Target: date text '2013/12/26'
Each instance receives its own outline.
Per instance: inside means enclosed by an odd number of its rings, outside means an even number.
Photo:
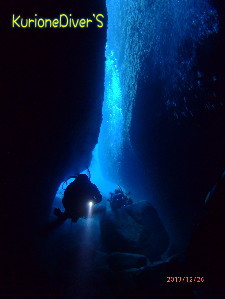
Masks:
[[[192,276],[194,277],[190,276],[183,276],[185,277],[179,276],[170,276],[166,277],[167,281],[165,282],[170,283],[182,283],[180,282],[189,283],[201,283],[205,282],[205,281],[204,277]]]

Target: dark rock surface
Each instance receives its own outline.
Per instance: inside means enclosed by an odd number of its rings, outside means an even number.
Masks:
[[[159,259],[162,254],[164,253],[168,246],[169,242],[167,234],[155,209],[146,201],[140,201],[129,206],[118,209],[115,213],[109,209],[102,218],[100,224],[101,234],[103,246],[109,252],[117,251],[137,253],[146,255],[151,261]]]
[[[146,266],[148,262],[148,259],[143,255],[126,253],[116,252],[115,253],[111,253],[108,258],[108,262],[109,266],[112,270],[117,271],[129,269],[134,268],[140,268]]]
[[[217,292],[221,294],[221,298],[223,298],[225,293],[225,259],[224,255],[225,249],[225,236],[224,232],[225,220],[225,171],[219,179],[207,196],[205,211],[204,215],[192,232],[192,237],[187,252],[187,263],[191,272],[196,273],[200,273],[204,277],[211,289],[211,292]]]
[[[184,249],[188,242],[193,224],[197,222],[204,205],[204,199],[209,189],[223,170],[225,163],[225,145],[224,140],[225,124],[224,120],[225,116],[224,100],[225,84],[224,71],[225,67],[224,56],[225,9],[221,0],[213,0],[213,4],[217,10],[219,18],[219,33],[206,39],[196,50],[196,57],[191,75],[195,77],[198,71],[202,72],[205,81],[199,92],[198,86],[179,92],[181,86],[171,85],[169,89],[174,90],[173,101],[177,102],[176,108],[181,108],[181,103],[184,98],[188,99],[193,115],[183,116],[178,119],[172,118],[164,103],[168,98],[164,95],[163,91],[172,74],[169,73],[162,79],[158,73],[150,67],[155,64],[150,59],[146,72],[141,75],[137,85],[137,93],[131,128],[131,143],[138,158],[142,163],[145,169],[144,175],[133,180],[137,186],[144,186],[148,194],[152,194],[152,201],[168,229],[172,242],[176,243],[177,248]],[[133,164],[129,159],[124,166],[124,180],[126,180],[129,164]],[[144,80],[144,75],[149,76],[152,80]],[[129,191],[133,185],[129,186],[128,178],[127,182]],[[209,110],[208,101],[212,104]],[[181,48],[179,54],[183,53]]]
[[[107,15],[104,1],[100,0],[96,1],[32,1],[21,0],[5,2],[0,11],[1,27],[1,55],[0,59],[1,103],[1,147],[0,151],[2,176],[1,181],[1,205],[3,212],[1,218],[3,230],[1,244],[3,261],[2,274],[5,282],[1,281],[5,288],[7,284],[9,293],[27,293],[31,299],[36,293],[42,292],[42,273],[39,267],[38,257],[41,246],[37,233],[40,227],[47,222],[55,194],[60,183],[67,177],[75,174],[88,167],[91,157],[92,150],[97,142],[102,116],[101,109],[104,90],[104,55],[105,50]],[[12,13],[19,14],[23,17],[32,18],[36,12],[40,17],[53,18],[61,13],[72,13],[75,18],[88,17],[97,11],[105,15],[105,27],[100,30],[95,26],[87,30],[77,29],[11,29]]]

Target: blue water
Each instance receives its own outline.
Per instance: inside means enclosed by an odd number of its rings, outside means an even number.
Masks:
[[[155,74],[164,80],[166,86],[162,86],[165,106],[172,105],[178,105],[180,101],[185,102],[185,98],[171,97],[171,92],[184,82],[192,84],[188,80],[195,64],[197,46],[210,35],[218,31],[217,13],[206,0],[181,0],[157,1],[107,0],[108,18],[107,45],[106,44],[105,92],[103,108],[103,120],[98,142],[99,164],[98,168],[102,169],[105,176],[121,184],[121,167],[124,162],[124,147],[129,148],[132,153],[132,141],[130,137],[130,129],[139,80],[154,80]],[[91,168],[93,174],[96,168]],[[145,65],[146,58],[149,64]]]
[[[92,181],[97,185],[105,198],[115,187],[123,181],[121,175],[121,167],[124,162],[124,149],[128,148],[132,153],[132,141],[130,137],[130,130],[138,85],[141,80],[154,81],[156,74],[166,83],[162,87],[165,106],[176,106],[181,102],[185,103],[186,99],[174,95],[174,91],[181,85],[185,88],[192,88],[193,82],[189,78],[195,64],[196,56],[196,49],[209,35],[214,34],[218,31],[217,13],[207,0],[156,0],[146,1],[124,0],[107,0],[108,20],[107,41],[105,54],[106,58],[105,71],[105,87],[103,109],[103,119],[97,144],[93,152],[93,157],[90,168]],[[56,194],[59,201],[62,197],[63,191],[61,186]],[[179,114],[175,112],[174,117],[178,118]],[[138,161],[131,161],[137,165]],[[191,115],[193,111],[188,111]]]

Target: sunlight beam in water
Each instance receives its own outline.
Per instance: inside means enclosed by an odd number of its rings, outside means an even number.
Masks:
[[[106,0],[108,15],[107,41],[105,53],[106,61],[105,65],[104,98],[102,110],[103,120],[101,125],[98,143],[93,151],[90,168],[91,180],[99,189],[105,199],[109,197],[109,192],[113,191],[122,180],[121,170],[127,157],[124,148],[130,148],[130,129],[138,85],[142,79],[154,82],[156,74],[168,83],[162,87],[163,98],[167,104],[171,104],[168,98],[172,89],[179,85],[187,79],[192,69],[196,56],[196,48],[204,39],[218,31],[217,13],[210,5],[209,1],[203,0],[195,1],[159,0],[151,1],[117,0]],[[61,201],[66,187],[69,181],[65,184],[61,184],[57,192],[54,206],[62,207]],[[192,51],[183,51],[188,40]],[[177,98],[173,100],[177,106],[182,99]],[[143,69],[143,64],[148,56],[148,64]],[[134,161],[130,158],[129,163],[134,165]],[[152,105],[157,99],[152,99]],[[146,69],[148,76],[144,76]],[[129,189],[133,188],[132,183]]]

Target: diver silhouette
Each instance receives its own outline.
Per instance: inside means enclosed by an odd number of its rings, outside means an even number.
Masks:
[[[54,214],[60,218],[65,220],[70,217],[74,223],[81,217],[87,217],[88,209],[88,203],[92,202],[93,205],[102,201],[102,196],[96,185],[92,183],[86,174],[79,174],[73,182],[69,184],[64,193],[64,198],[63,196],[62,202],[66,212],[63,212],[59,209],[54,209]]]
[[[128,196],[130,193],[131,192],[124,193],[120,186],[119,188],[115,189],[114,193],[112,192],[110,192],[110,199],[108,199],[108,200],[110,204],[111,209],[115,211],[116,210],[122,207],[124,207],[133,203],[133,200]]]

